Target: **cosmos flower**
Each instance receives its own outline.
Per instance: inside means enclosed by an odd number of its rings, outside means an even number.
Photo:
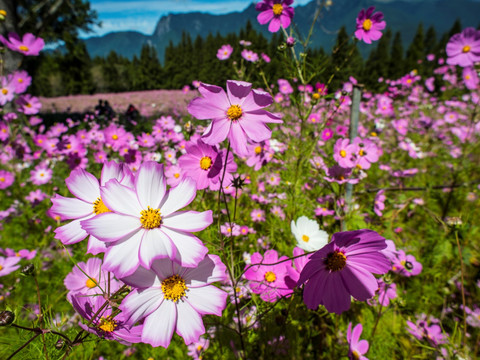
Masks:
[[[247,61],[251,62],[255,62],[259,60],[258,54],[250,50],[245,49],[241,52],[241,56]]]
[[[19,35],[15,33],[8,33],[8,40],[1,35],[0,36],[0,41],[11,50],[21,53],[26,56],[38,56],[40,51],[42,50],[45,44],[43,39],[35,37],[33,34],[29,33],[24,34],[21,40]]]
[[[9,80],[6,76],[1,78],[0,99],[0,106],[4,105],[8,102],[12,101],[15,95],[15,84],[11,78]]]
[[[368,44],[371,44],[372,40],[375,41],[380,39],[382,35],[381,30],[385,29],[386,23],[383,19],[383,12],[378,12],[374,13],[375,7],[372,6],[367,9],[368,10],[362,9],[359,13],[356,20],[357,24],[356,26],[355,37],[360,40]]]
[[[258,143],[271,138],[271,132],[266,123],[281,123],[282,119],[262,109],[272,104],[273,100],[269,93],[259,90],[252,90],[252,84],[246,82],[229,80],[227,84],[227,93],[220,87],[202,83],[198,89],[202,96],[194,99],[188,104],[188,110],[191,115],[199,119],[213,119],[203,134],[202,139],[208,145],[217,145],[228,137],[234,152],[238,155],[248,155],[247,139]]]
[[[267,250],[262,258],[261,253],[255,252],[251,257],[251,265],[247,265],[244,275],[245,279],[249,280],[248,284],[252,292],[256,294],[260,294],[261,299],[268,302],[273,302],[280,298],[280,297],[290,295],[293,291],[286,283],[286,278],[290,273],[294,272],[291,263],[286,256],[278,257],[278,253],[274,250]]]
[[[18,263],[21,259],[21,257],[13,256],[15,257],[4,257],[0,256],[0,277],[5,276],[13,272],[19,268],[20,268],[20,265],[17,265]]]
[[[347,138],[339,138],[336,142],[334,146],[334,152],[333,157],[340,167],[347,168],[351,168],[355,167],[355,160],[354,154],[356,154],[358,150],[358,145],[354,143],[350,143],[350,140]]]
[[[213,191],[218,190],[224,173],[225,157],[227,154],[227,150],[218,150],[216,146],[207,145],[200,138],[195,142],[190,142],[186,147],[187,154],[182,155],[178,160],[178,164],[186,175],[196,180],[197,190],[208,188]],[[228,156],[223,184],[227,185],[231,183],[232,175],[237,169],[233,154],[229,152]]]
[[[16,101],[17,107],[18,105],[18,110],[26,115],[32,115],[37,114],[40,110],[42,106],[42,104],[37,97],[32,96],[29,94],[25,94],[27,95],[21,95]]]
[[[217,58],[220,60],[227,60],[231,55],[233,51],[233,47],[231,45],[227,44],[218,49],[217,54]]]
[[[263,25],[269,22],[268,30],[271,32],[276,32],[282,27],[286,29],[289,26],[294,15],[294,8],[290,6],[293,2],[293,0],[264,0],[256,5],[256,10],[261,12],[257,17],[258,22]]]
[[[52,169],[49,168],[44,165],[40,165],[34,168],[34,170],[30,171],[31,179],[32,183],[36,185],[42,185],[47,183],[51,180],[53,172]]]
[[[297,246],[302,249],[306,251],[315,251],[320,249],[327,244],[328,240],[328,234],[324,231],[320,229],[318,223],[314,220],[309,219],[305,216],[302,216],[297,219],[296,224],[292,219],[291,224],[291,230],[297,241]]]
[[[447,62],[450,65],[458,65],[462,67],[468,67],[473,66],[476,62],[480,62],[480,32],[473,27],[465,28],[462,32],[452,36],[446,46]]]
[[[179,185],[167,191],[163,166],[155,162],[144,162],[137,172],[133,189],[123,185],[116,179],[109,180],[100,190],[101,199],[109,211],[90,218],[81,222],[82,228],[88,233],[108,244],[104,259],[104,268],[113,272],[119,278],[132,274],[140,264],[149,269],[154,260],[160,258],[169,258],[178,262],[187,267],[196,266],[204,257],[208,251],[201,241],[190,233],[203,230],[212,223],[212,211],[197,212],[193,211],[177,211],[192,202],[196,195],[196,181],[189,177],[184,178]]]
[[[104,164],[101,175],[100,184],[95,176],[82,169],[78,169],[71,172],[70,176],[65,180],[67,187],[76,198],[69,198],[56,194],[51,200],[53,204],[50,210],[52,214],[58,215],[61,220],[73,219],[70,223],[59,227],[55,230],[55,238],[61,240],[63,244],[68,245],[76,243],[84,239],[88,236],[87,232],[81,228],[80,221],[88,219],[97,215],[110,211],[102,200],[100,192],[100,186],[105,184],[108,180],[115,178],[118,179],[123,183],[133,186],[133,174],[124,166],[111,161]],[[105,244],[94,237],[90,236],[87,252],[95,255],[105,251]]]
[[[387,247],[384,237],[371,230],[364,229],[355,231],[340,232],[333,235],[331,242],[312,255],[300,275],[298,286],[305,284],[303,299],[309,309],[317,309],[318,305],[323,304],[329,312],[342,313],[350,308],[351,296],[360,301],[364,301],[374,296],[378,286],[377,280],[372,273],[383,274],[390,270],[390,261],[379,251]]]
[[[140,267],[131,275],[121,280],[135,288],[122,302],[120,307],[128,325],[133,325],[144,318],[144,322],[141,338],[142,342],[147,343],[155,347],[161,346],[168,347],[171,341],[174,331],[183,338],[187,345],[199,340],[200,335],[204,334],[205,330],[202,320],[202,315],[210,314],[220,316],[226,305],[227,293],[210,284],[219,281],[223,281],[227,279],[225,266],[217,255],[208,255],[194,268],[188,268],[182,267],[169,259],[160,259],[154,261],[150,270]]]
[[[352,323],[349,323],[347,331],[347,341],[349,345],[349,353],[348,355],[350,359],[355,360],[369,360],[364,355],[369,350],[369,344],[367,340],[360,340],[360,336],[362,332],[363,328],[362,324],[358,324],[354,327],[352,333]]]
[[[140,342],[143,328],[143,325],[131,327],[126,324],[125,319],[125,315],[121,313],[114,315],[111,306],[104,306],[106,300],[101,296],[89,296],[79,293],[71,296],[71,302],[74,308],[89,324],[84,324],[79,321],[79,326],[84,330],[107,340],[114,340],[125,345]],[[99,312],[96,317],[97,312]]]

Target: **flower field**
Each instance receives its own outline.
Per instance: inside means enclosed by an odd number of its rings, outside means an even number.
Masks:
[[[480,186],[480,89],[478,75],[480,60],[480,31],[468,27],[450,38],[443,57],[429,56],[421,60],[435,64],[433,73],[425,76],[413,70],[396,79],[379,79],[386,91],[373,93],[352,76],[337,89],[311,80],[305,57],[298,56],[290,23],[294,21],[293,0],[264,0],[257,5],[259,23],[284,34],[292,76],[259,84],[248,83],[245,62],[255,62],[257,72],[269,58],[245,50],[226,84],[193,83],[192,90],[136,92],[46,99],[28,95],[29,74],[21,69],[2,77],[0,136],[0,359],[279,359],[476,359],[480,351],[480,218],[478,214]],[[380,39],[388,21],[371,7],[357,14],[355,39],[369,43]],[[44,41],[31,34],[0,39],[11,50],[35,57]],[[83,112],[82,118],[47,124],[40,115],[51,112]],[[96,107],[98,99],[107,100],[119,116],[106,114]],[[225,62],[232,54],[232,46],[226,44],[218,50],[217,59]],[[134,119],[122,114],[131,103],[139,110]]]

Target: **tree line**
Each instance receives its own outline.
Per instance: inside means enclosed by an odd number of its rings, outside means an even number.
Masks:
[[[26,68],[33,77],[32,92],[37,95],[50,97],[54,96],[161,89],[179,89],[195,80],[213,84],[224,84],[227,79],[236,78],[233,68],[233,61],[238,70],[243,66],[249,81],[260,87],[264,87],[263,74],[269,83],[273,83],[280,78],[294,77],[295,69],[291,68],[285,58],[291,55],[282,37],[276,33],[269,40],[253,29],[251,23],[247,22],[246,26],[237,34],[222,35],[218,34],[192,40],[188,34],[184,33],[180,42],[175,45],[171,42],[166,49],[163,64],[159,59],[155,48],[149,44],[144,45],[139,56],[135,56],[130,60],[112,51],[105,57],[90,58],[84,42],[73,36],[65,36],[65,51],[56,51],[42,54],[37,58],[26,63]],[[413,39],[405,51],[400,31],[394,34],[388,29],[372,49],[368,57],[363,58],[356,44],[343,26],[338,32],[335,45],[329,53],[323,49],[309,49],[302,54],[301,44],[294,45],[300,56],[308,56],[310,67],[308,73],[313,74],[310,83],[324,83],[330,80],[331,74],[335,74],[329,88],[335,89],[352,75],[371,91],[381,91],[385,84],[377,82],[379,77],[396,79],[415,69],[419,74],[430,76],[437,63],[426,61],[426,55],[444,56],[446,43],[452,35],[463,30],[458,19],[449,31],[439,37],[432,26],[426,30],[420,23]],[[240,53],[243,47],[239,44],[240,40],[246,40],[252,43],[247,49],[260,53],[265,53],[271,58],[270,62],[249,63],[241,59]],[[235,49],[230,59],[223,61],[218,60],[216,56],[217,51],[223,44],[231,44]]]

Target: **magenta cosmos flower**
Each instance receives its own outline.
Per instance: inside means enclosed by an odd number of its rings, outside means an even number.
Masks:
[[[72,171],[69,177],[65,180],[67,187],[76,198],[67,198],[57,194],[51,199],[53,204],[50,210],[51,214],[59,217],[60,220],[72,219],[71,223],[58,227],[55,231],[55,238],[60,240],[64,245],[70,245],[78,242],[86,238],[89,234],[80,226],[80,221],[85,220],[100,214],[110,211],[104,203],[101,197],[100,188],[109,180],[114,178],[120,180],[123,184],[133,187],[133,175],[127,166],[117,164],[112,161],[104,164],[102,171],[100,183],[95,176],[82,169]],[[87,252],[95,255],[106,250],[105,243],[90,235]]]
[[[294,8],[290,6],[293,2],[293,0],[264,0],[256,5],[256,10],[261,12],[257,17],[258,22],[263,25],[269,22],[268,30],[271,32],[277,32],[281,27],[286,28],[289,26],[294,15]]]
[[[217,255],[208,255],[194,268],[185,268],[167,259],[156,260],[152,265],[151,270],[140,267],[132,275],[122,279],[127,284],[135,288],[122,302],[120,308],[128,324],[133,325],[144,318],[144,325],[142,335],[142,342],[156,346],[168,347],[174,331],[183,338],[187,345],[197,341],[201,335],[206,332],[202,320],[202,315],[210,314],[220,316],[226,305],[227,293],[210,284],[214,282],[226,280],[226,268]]]
[[[42,106],[42,105],[38,98],[36,97],[31,96],[30,94],[26,94],[19,97],[16,101],[17,107],[18,105],[18,110],[26,115],[32,115],[37,114],[40,110]]]
[[[367,340],[360,340],[360,336],[363,330],[362,324],[358,324],[354,327],[352,333],[352,323],[349,323],[347,331],[347,341],[349,345],[349,353],[348,355],[350,359],[355,360],[369,360],[364,355],[369,350],[369,344]]]
[[[4,257],[0,256],[0,277],[3,276],[7,275],[13,272],[18,269],[21,266],[16,264],[21,260],[21,257],[13,256],[15,257]]]
[[[196,183],[192,178],[187,177],[181,181],[179,185],[167,191],[163,166],[155,162],[145,162],[140,167],[136,175],[134,189],[124,186],[115,179],[108,181],[105,186],[100,189],[101,198],[106,206],[112,212],[106,212],[81,222],[81,226],[86,232],[107,243],[107,248],[104,259],[104,269],[113,272],[119,278],[132,274],[140,264],[149,269],[156,258],[169,258],[187,267],[195,267],[204,257],[208,250],[198,238],[190,233],[203,230],[212,223],[212,211],[197,212],[193,211],[177,211],[192,202],[196,195]]]
[[[288,277],[294,277],[294,270],[288,257],[284,256],[278,258],[278,253],[274,250],[267,250],[263,256],[257,252],[251,255],[251,265],[247,265],[244,276],[249,282],[249,286],[252,292],[256,294],[260,294],[261,299],[268,302],[274,302],[283,296],[288,296],[293,292],[286,283]]]
[[[202,96],[192,100],[188,106],[188,110],[191,115],[201,120],[213,119],[202,136],[202,140],[209,145],[216,145],[228,138],[235,153],[239,155],[248,155],[247,139],[256,142],[261,142],[271,138],[271,132],[266,123],[281,123],[282,119],[262,109],[272,104],[273,100],[269,93],[259,90],[252,90],[252,84],[240,81],[228,80],[227,85],[227,93],[220,87],[202,83],[198,89]]]
[[[11,50],[19,52],[27,56],[38,56],[40,51],[42,50],[45,44],[43,38],[36,38],[33,34],[29,33],[24,34],[21,40],[19,35],[15,33],[8,33],[8,40],[1,35],[0,36],[0,41]]]
[[[231,45],[227,44],[218,49],[217,54],[217,58],[220,60],[227,60],[231,55],[233,51],[233,47]]]
[[[15,179],[13,173],[4,170],[0,170],[0,190],[6,189],[7,188],[12,185]]]
[[[382,31],[385,27],[387,22],[383,21],[383,12],[378,12],[374,13],[375,7],[371,6],[367,10],[363,9],[360,11],[356,20],[357,24],[356,26],[355,37],[360,40],[368,44],[371,44],[372,40],[375,41],[380,39],[382,35],[381,29]]]
[[[476,62],[480,62],[480,31],[476,30],[472,27],[464,29],[461,33],[452,36],[446,46],[447,62],[450,65],[458,65],[462,67],[473,66]]]
[[[299,276],[298,286],[305,283],[303,299],[308,308],[315,309],[321,304],[325,306],[328,311],[340,314],[350,308],[351,296],[360,301],[364,301],[374,296],[378,286],[377,280],[372,273],[383,274],[390,270],[390,261],[379,251],[387,247],[386,240],[373,230],[364,229],[355,231],[341,232],[334,234],[330,243],[312,255]]]
[[[224,171],[223,171],[225,163],[226,150],[218,150],[216,146],[207,145],[200,138],[195,142],[190,142],[186,147],[187,153],[181,156],[178,160],[179,165],[187,176],[192,177],[196,182],[197,190],[208,188],[213,191],[220,189],[220,184]],[[225,175],[223,182],[223,186],[229,185],[232,179],[232,175],[237,169],[233,154],[229,152],[226,166]]]
[[[88,321],[88,324],[79,323],[79,326],[84,330],[107,340],[114,340],[125,345],[141,342],[141,337],[143,325],[131,327],[126,325],[125,320],[125,315],[121,313],[115,315],[110,306],[104,306],[106,300],[101,296],[87,296],[83,294],[76,294],[70,299],[74,308],[84,319]],[[99,310],[99,315],[95,316]]]

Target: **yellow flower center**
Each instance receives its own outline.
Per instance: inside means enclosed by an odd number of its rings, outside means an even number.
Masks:
[[[149,207],[148,205],[147,210],[142,210],[141,212],[141,216],[140,220],[143,228],[147,229],[151,229],[158,228],[161,224],[162,220],[160,214],[160,210],[158,209],[153,209]]]
[[[411,79],[407,79],[407,83],[409,84],[413,82],[412,81]]]
[[[369,134],[373,137],[376,137],[377,135],[377,133],[375,132],[371,132],[371,134]]]
[[[341,252],[337,250],[333,252],[329,254],[328,253],[325,263],[327,268],[331,271],[337,271],[341,270],[345,267],[346,263],[346,256]]]
[[[276,276],[274,272],[269,271],[265,273],[264,277],[267,282],[271,283],[275,281],[276,280]]]
[[[305,235],[302,235],[302,240],[305,242],[309,242],[309,236]]]
[[[371,20],[369,19],[365,19],[362,26],[365,31],[369,31],[372,27],[373,24]]]
[[[20,52],[21,51],[27,52],[29,49],[28,47],[24,45],[20,45],[19,48]]]
[[[256,148],[255,146],[254,152],[255,150],[255,154],[260,154],[262,150],[262,147],[261,146],[257,146]]]
[[[178,275],[174,275],[162,281],[162,290],[165,299],[170,300],[176,302],[186,295],[186,291],[188,288],[186,287],[184,279]]]
[[[2,91],[3,95],[7,95],[8,93],[8,89],[3,88]]]
[[[231,105],[227,111],[227,116],[230,120],[235,121],[239,119],[242,115],[242,109],[237,105]]]
[[[345,150],[341,150],[340,152],[340,156],[344,158],[345,158],[347,154]]]
[[[352,359],[355,360],[359,360],[361,355],[355,350],[352,353]]]
[[[465,54],[466,53],[470,51],[471,50],[471,46],[467,45],[465,45],[462,50]]]
[[[114,134],[113,136],[112,134],[112,139],[114,140],[118,140],[118,135]]]
[[[359,155],[362,156],[366,155],[365,154],[364,150],[362,149],[359,150]]]
[[[23,83],[23,79],[22,78],[18,78],[17,80],[19,83]]]
[[[465,78],[465,80],[470,80],[471,78],[471,76],[470,75],[466,75]]]
[[[106,332],[113,332],[117,326],[117,324],[115,320],[114,320],[109,317],[105,318],[102,317],[99,325],[98,328]]]
[[[5,182],[6,181],[5,177],[0,177],[0,182]]]
[[[0,271],[4,268],[2,267],[4,266],[0,265]]]
[[[174,176],[175,178],[179,178],[180,174],[179,173],[175,173]]]
[[[206,156],[205,156],[200,159],[200,168],[203,170],[207,170],[211,168],[212,164],[212,159],[210,157]]]
[[[356,167],[361,170],[362,168],[363,167],[359,164],[357,164]]]
[[[97,280],[93,278],[92,279],[88,278],[86,282],[86,286],[91,289],[92,288],[96,287],[97,285]]]
[[[278,16],[281,15],[283,10],[283,6],[280,4],[274,4],[272,8],[273,10],[274,15]]]
[[[0,15],[5,17],[7,14],[8,13],[4,10],[0,10]]]
[[[97,215],[102,213],[111,212],[111,210],[105,205],[100,197],[98,197],[96,201],[92,204],[94,204],[93,210],[94,208],[93,212]]]

